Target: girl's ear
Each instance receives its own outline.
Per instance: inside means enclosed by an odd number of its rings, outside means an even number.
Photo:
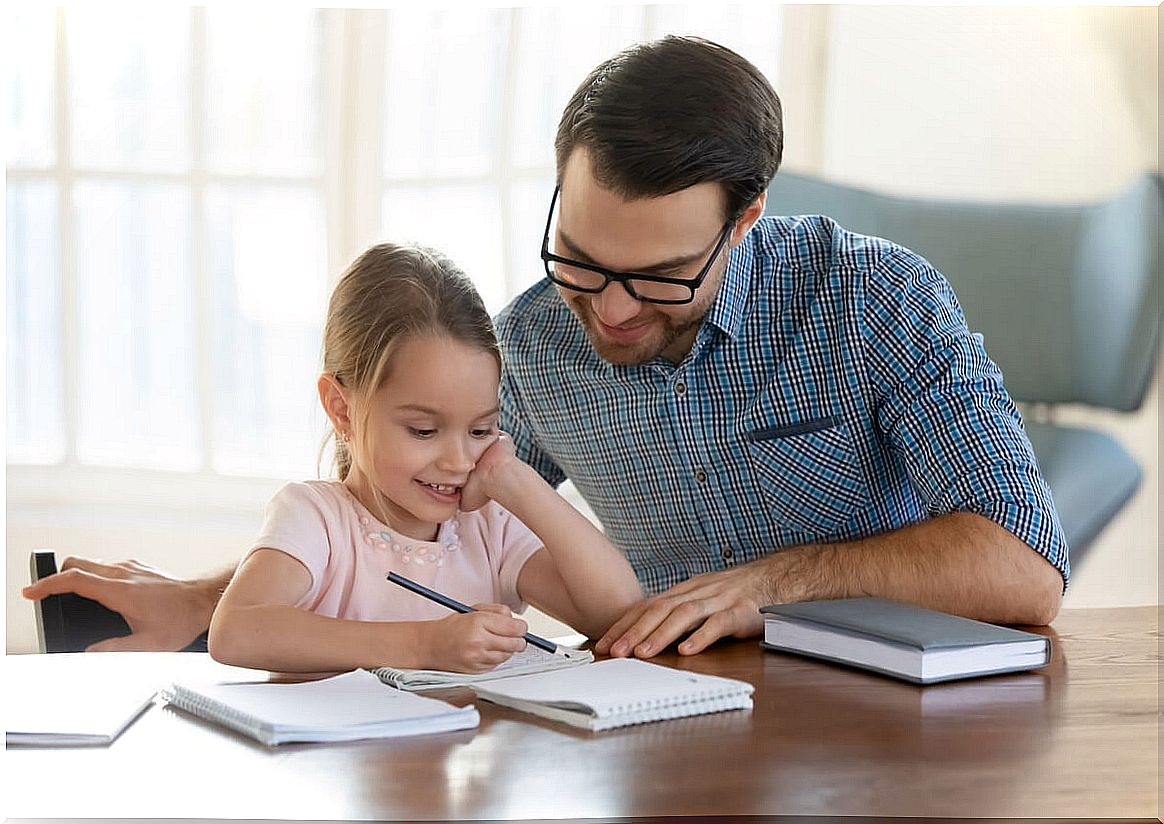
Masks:
[[[317,386],[321,404],[337,434],[346,438],[352,437],[351,408],[344,388],[332,373],[322,373],[318,379]]]

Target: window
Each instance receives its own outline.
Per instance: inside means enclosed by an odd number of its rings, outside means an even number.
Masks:
[[[49,9],[28,5],[11,13],[6,257],[8,464],[69,471],[100,467],[147,470],[178,482],[192,476],[313,477],[325,420],[314,396],[321,328],[330,284],[355,255],[377,239],[416,240],[445,250],[473,277],[492,311],[541,276],[536,250],[553,181],[552,137],[562,105],[592,66],[632,42],[671,32],[700,34],[738,49],[775,79],[781,10],[752,6],[725,9],[626,5],[602,9],[548,8],[453,10],[236,9],[232,7],[135,9],[132,15],[78,6]]]
[[[103,9],[72,7],[65,11],[20,14],[12,42],[32,44],[16,63],[10,120],[15,151],[8,168],[8,462],[133,467],[170,471],[273,475],[304,472],[304,460],[286,444],[311,441],[319,425],[310,414],[321,310],[327,291],[325,182],[321,127],[322,13],[302,10],[254,18],[243,12],[164,8],[113,16]],[[260,25],[266,34],[258,44],[251,35]]]

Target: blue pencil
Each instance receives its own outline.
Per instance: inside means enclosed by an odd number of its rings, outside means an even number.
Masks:
[[[424,586],[394,572],[388,572],[387,580],[444,606],[458,613],[468,613],[476,610],[451,598]],[[557,645],[550,641],[532,633],[527,633],[523,636],[528,643],[549,653],[561,654]]]

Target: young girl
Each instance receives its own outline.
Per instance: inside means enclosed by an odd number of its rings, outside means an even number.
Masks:
[[[366,251],[343,276],[331,298],[324,336],[324,371],[318,381],[319,397],[334,429],[338,480],[287,484],[272,499],[260,534],[223,595],[212,619],[208,649],[224,663],[283,671],[321,671],[385,665],[476,672],[491,669],[525,647],[526,622],[511,616],[531,604],[592,637],[599,637],[642,593],[628,562],[587,519],[565,502],[534,470],[517,459],[510,439],[497,429],[500,356],[490,319],[470,280],[445,257],[428,249],[383,244]],[[392,570],[478,609],[460,615],[385,580]]]

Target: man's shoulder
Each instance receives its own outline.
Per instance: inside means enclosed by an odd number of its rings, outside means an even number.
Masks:
[[[555,286],[547,279],[542,279],[514,298],[497,315],[496,324],[498,341],[504,350],[509,350],[531,340],[537,340],[543,343],[562,340],[576,332],[576,322],[565,301],[561,299]]]
[[[784,216],[768,215],[756,223],[756,253],[762,258],[770,259],[781,265],[801,271],[826,271],[868,270],[896,257],[919,257],[911,251],[888,239],[864,234],[850,230],[826,215],[802,215]]]
[[[496,323],[498,334],[504,329],[518,328],[539,315],[553,312],[556,304],[562,303],[554,286],[547,278],[543,278],[507,303],[502,311],[497,313]]]
[[[822,215],[768,216],[757,223],[753,254],[759,262],[758,271],[773,273],[760,281],[769,285],[776,303],[788,301],[790,292],[833,303],[892,305],[910,298],[950,303],[949,287],[942,275],[921,255],[889,239],[855,232]]]

